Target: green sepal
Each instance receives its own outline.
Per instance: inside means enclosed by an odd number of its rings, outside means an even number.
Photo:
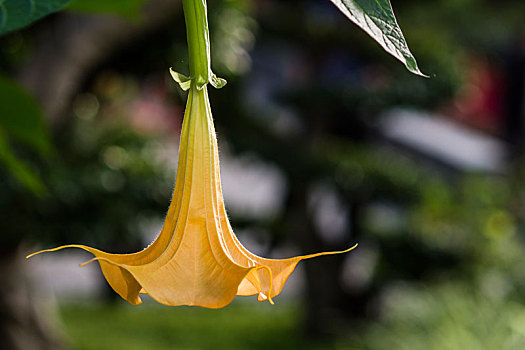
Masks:
[[[179,85],[183,91],[187,91],[190,88],[191,84],[191,78],[184,75],[175,71],[170,67],[170,73],[172,77]]]
[[[182,90],[187,91],[190,87],[193,79],[175,71],[170,67],[170,73],[173,79],[178,83]],[[223,87],[228,83],[225,79],[217,77],[215,74],[211,73],[210,75],[211,77],[209,83],[214,87],[218,89]],[[197,82],[196,85],[197,89],[200,90],[209,82],[199,83]]]
[[[225,79],[217,77],[216,75],[212,73],[211,75],[210,84],[214,87],[218,89],[222,88],[223,87],[227,84],[227,81]]]
[[[203,89],[208,83],[209,82],[207,77],[199,76],[198,75],[195,79],[193,78],[191,79],[195,81],[195,86],[199,91]]]

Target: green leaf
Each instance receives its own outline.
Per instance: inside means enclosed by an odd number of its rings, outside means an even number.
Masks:
[[[43,195],[46,191],[46,189],[39,177],[30,167],[15,156],[10,147],[5,133],[0,127],[0,162],[4,164],[13,176],[27,188],[37,195]]]
[[[100,14],[112,14],[131,19],[136,19],[140,17],[142,5],[147,1],[143,0],[75,0],[68,5],[66,9],[77,12]]]
[[[13,30],[21,28],[47,15],[60,10],[72,0],[0,0],[0,35]]]
[[[395,17],[389,0],[331,0],[348,18],[360,27],[383,47],[385,50],[403,63],[409,71],[415,74],[426,77],[419,69],[416,61],[409,49],[406,41]]]
[[[51,148],[51,144],[39,105],[30,94],[10,79],[0,75],[0,128],[4,130],[8,135],[13,137],[31,147],[43,155],[47,153]]]
[[[51,144],[47,130],[45,126],[41,111],[37,103],[25,90],[10,79],[0,75],[0,160],[19,181],[36,194],[40,195],[45,192],[45,188],[38,176],[30,167],[18,158],[13,152],[10,147],[8,138],[12,137],[29,146],[43,155],[49,152],[51,148]]]

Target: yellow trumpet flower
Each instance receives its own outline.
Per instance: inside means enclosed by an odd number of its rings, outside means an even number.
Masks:
[[[199,88],[191,83],[181,135],[178,171],[172,200],[162,230],[154,242],[142,251],[131,254],[112,254],[82,245],[67,245],[52,249],[43,250],[28,256],[73,247],[91,252],[95,257],[81,266],[97,260],[108,283],[123,299],[136,306],[141,303],[140,293],[148,294],[159,303],[173,306],[182,305],[192,305],[210,308],[221,308],[230,303],[236,295],[258,295],[258,301],[270,300],[281,292],[286,281],[299,261],[317,256],[347,252],[356,246],[340,252],[327,252],[282,259],[268,259],[252,254],[239,242],[230,225],[225,209],[220,181],[218,148],[206,86]]]

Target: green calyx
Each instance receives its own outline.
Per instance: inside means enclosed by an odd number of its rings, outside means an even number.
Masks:
[[[187,91],[191,86],[193,79],[189,77],[177,72],[170,68],[170,73],[174,81],[178,83],[182,90]],[[225,79],[217,77],[213,72],[211,72],[209,81],[199,86],[197,83],[197,89],[201,90],[206,83],[210,83],[214,87],[218,89],[223,87],[228,83]]]
[[[219,78],[212,72],[211,67],[209,35],[207,13],[206,0],[183,0],[183,8],[186,24],[189,58],[190,78],[184,75],[174,71],[170,67],[170,72],[173,78],[180,86],[185,91],[189,89],[192,83],[200,90],[209,83],[216,88],[221,88],[226,84],[226,80]]]

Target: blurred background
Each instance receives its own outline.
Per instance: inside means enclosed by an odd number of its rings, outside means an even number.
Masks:
[[[74,249],[24,260],[25,255],[38,249],[77,242],[113,252],[135,252],[150,243],[159,231],[170,200],[177,166],[178,142],[186,96],[169,77],[168,68],[188,74],[185,26],[180,1],[169,0],[73,1],[66,11],[44,18],[31,26],[0,37],[0,104],[22,113],[38,110],[44,120],[25,125],[13,119],[14,130],[41,130],[22,142],[0,136],[0,284],[0,349],[7,349],[295,349],[525,349],[525,226],[525,88],[525,2],[474,0],[392,1],[398,21],[426,79],[411,74],[352,23],[328,0],[210,0],[208,4],[214,71],[229,82],[225,89],[209,91],[218,135],[226,206],[238,237],[251,251],[271,258],[358,246],[353,252],[303,262],[273,306],[240,296],[225,309],[213,310],[185,307],[164,307],[147,300],[142,306],[130,307],[108,287],[95,263],[79,269],[78,265],[90,256]],[[15,80],[27,97],[13,99],[7,79]]]

